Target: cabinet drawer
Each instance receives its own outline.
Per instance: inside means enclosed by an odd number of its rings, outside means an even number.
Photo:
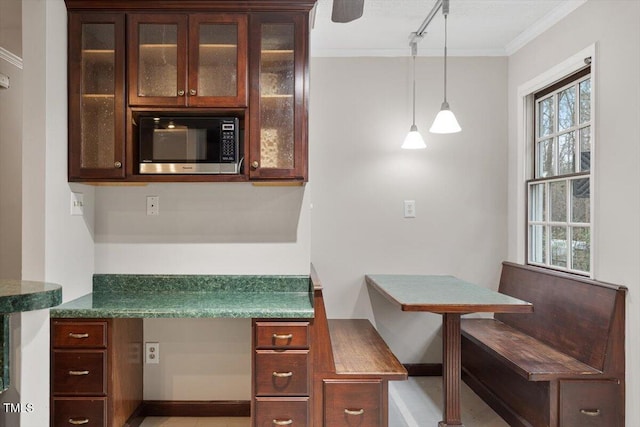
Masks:
[[[621,385],[616,381],[560,381],[560,427],[567,427],[578,426],[585,427],[622,427],[622,402]]]
[[[89,395],[106,395],[106,381],[105,377],[106,369],[106,356],[104,351],[62,351],[53,351],[52,359],[53,393],[58,394]]]
[[[54,321],[52,334],[53,338],[53,347],[58,348],[105,348],[107,343],[106,334],[107,322],[72,322]]]
[[[56,398],[53,402],[53,414],[51,422],[51,427],[70,427],[74,426],[93,427],[106,427],[106,399],[74,399]]]
[[[261,398],[256,398],[255,413],[255,427],[275,427],[280,426],[303,427],[309,425],[309,398],[305,397],[297,398]]]
[[[382,382],[378,380],[355,380],[351,381],[345,380],[325,380],[323,385],[324,391],[324,425],[334,427],[350,426],[367,427],[382,427],[382,412],[383,408],[382,395]]]
[[[256,322],[255,339],[255,346],[259,349],[268,349],[272,348],[285,349],[309,349],[309,334],[308,330],[309,322]]]
[[[309,395],[309,363],[308,350],[293,350],[282,352],[267,350],[257,350],[255,357],[255,389],[256,395],[301,396]]]

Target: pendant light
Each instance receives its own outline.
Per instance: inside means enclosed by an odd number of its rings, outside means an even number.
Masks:
[[[446,98],[447,90],[447,19],[449,12],[449,0],[443,0],[442,9],[445,21],[445,32],[444,55],[444,100],[441,106],[441,110],[437,115],[429,131],[432,133],[446,134],[460,132],[461,128],[457,121],[455,116],[451,110]]]
[[[423,149],[427,147],[424,140],[419,132],[415,123],[415,107],[416,91],[415,68],[415,63],[417,51],[417,41],[412,41],[410,45],[411,49],[413,65],[413,115],[412,124],[409,132],[405,138],[403,143],[401,147],[403,149]]]

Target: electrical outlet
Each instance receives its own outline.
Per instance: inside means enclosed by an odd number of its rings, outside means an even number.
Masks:
[[[155,342],[146,342],[145,345],[145,364],[159,364],[159,343]]]
[[[404,203],[404,218],[415,218],[416,216],[416,211],[415,200],[405,200]]]
[[[159,214],[159,196],[147,196],[146,203],[147,201],[147,215],[150,216],[158,216]]]

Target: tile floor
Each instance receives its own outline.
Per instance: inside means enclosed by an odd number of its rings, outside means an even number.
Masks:
[[[390,382],[389,391],[389,427],[410,427],[437,426],[438,421],[442,421],[442,377],[412,377],[407,381]],[[466,427],[508,427],[508,424],[497,415],[476,395],[463,383],[461,389],[462,419]],[[140,427],[250,427],[250,422],[248,418],[227,418],[147,417]]]

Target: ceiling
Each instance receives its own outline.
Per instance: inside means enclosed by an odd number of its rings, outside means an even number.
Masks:
[[[450,0],[450,13],[448,19],[448,54],[455,56],[499,56],[510,55],[588,0]],[[318,0],[311,36],[311,56],[410,56],[409,34],[415,32],[434,6],[437,0],[366,0],[363,15],[360,19],[349,23],[331,23],[331,12],[332,0]],[[418,45],[418,56],[442,56],[444,40],[444,17],[439,11],[428,27],[424,38]]]

